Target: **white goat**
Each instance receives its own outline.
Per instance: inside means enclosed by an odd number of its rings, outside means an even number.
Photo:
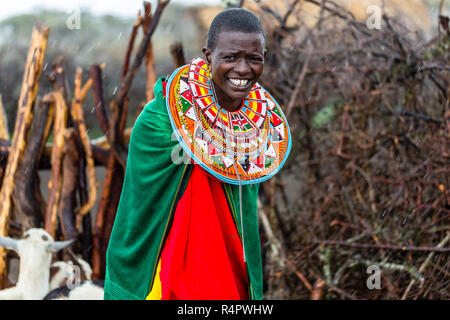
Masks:
[[[19,240],[6,237],[0,237],[0,246],[16,251],[20,255],[19,274],[18,281],[15,287],[5,289],[0,291],[0,300],[42,300],[49,291],[50,264],[52,257],[52,253],[60,250],[71,244],[75,240],[63,241],[56,241],[44,230],[40,228],[32,228],[25,232],[23,238]]]

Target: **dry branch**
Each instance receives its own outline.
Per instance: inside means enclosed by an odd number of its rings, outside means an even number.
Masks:
[[[7,236],[7,223],[10,212],[12,208],[11,203],[11,198],[14,190],[15,176],[18,167],[25,147],[26,137],[31,121],[33,115],[32,113],[37,93],[39,80],[42,71],[44,58],[49,32],[49,27],[39,24],[34,28],[28,53],[19,101],[16,122],[13,135],[12,148],[13,152],[9,155],[1,190],[0,193],[0,236]],[[3,283],[2,279],[5,269],[5,250],[0,247],[0,285]]]
[[[56,91],[61,91],[65,102],[68,107],[70,105],[68,95],[69,97],[69,87],[66,78],[64,64],[65,66],[64,56],[58,56],[53,63],[52,72],[48,75],[48,79],[53,86]]]
[[[53,118],[54,110],[53,94],[47,94],[42,100],[37,103],[34,119],[30,128],[29,139],[26,146],[21,163],[17,171],[16,179],[16,183],[13,195],[16,211],[21,218],[23,231],[33,228],[39,228],[43,226],[44,216],[46,204],[40,190],[40,180],[38,172],[39,167],[39,163],[45,142],[48,137]]]
[[[99,140],[91,140],[91,148],[94,160],[95,166],[107,166],[107,160],[110,154],[109,145],[107,142],[106,138]],[[51,156],[53,145],[51,144],[46,144],[43,148],[43,152],[39,162],[39,170],[46,170],[51,169]],[[11,142],[6,140],[0,139],[0,168],[2,162],[8,158],[11,148]],[[129,135],[127,135],[125,141],[129,141]],[[53,121],[53,117],[51,120]]]
[[[76,191],[79,181],[80,155],[78,151],[80,147],[77,144],[77,136],[74,128],[67,128],[64,132],[64,148],[63,171],[62,169],[63,175],[61,202],[59,213],[62,230],[65,239],[74,239],[78,237],[81,228],[75,225],[76,215],[75,211],[76,203]]]
[[[154,97],[153,87],[157,80],[157,76],[155,66],[152,41],[151,38],[145,55],[146,61],[146,101],[151,101]],[[143,27],[144,33],[148,32],[149,28],[152,18],[151,7],[151,3],[144,1],[144,19],[142,27]]]
[[[84,215],[88,213],[94,205],[97,195],[97,183],[95,173],[94,161],[90,141],[87,132],[82,110],[82,105],[85,98],[86,94],[92,83],[91,79],[88,80],[82,88],[82,69],[78,68],[76,72],[74,97],[72,101],[71,112],[72,118],[75,124],[82,143],[86,159],[89,185],[89,196],[87,202],[82,204],[77,213],[77,229],[81,229],[81,223]]]
[[[62,181],[62,165],[64,153],[63,147],[64,143],[64,133],[67,126],[67,120],[69,111],[63,96],[61,89],[53,93],[55,104],[55,113],[53,129],[53,145],[51,157],[51,177],[48,184],[49,194],[46,211],[45,220],[45,228],[48,233],[54,237],[56,228],[57,218],[57,212],[60,200]]]
[[[178,68],[186,64],[186,59],[184,53],[183,46],[181,42],[179,42],[172,44],[170,47],[170,51],[172,55],[172,58],[176,67],[177,68]]]
[[[433,257],[435,252],[431,252],[427,257],[425,261],[424,261],[417,272],[422,273],[428,265]],[[411,279],[411,280],[402,296],[401,300],[405,300],[407,297],[412,287],[415,283],[416,281],[415,279]],[[444,247],[450,240],[450,231],[446,236],[437,246],[439,249]]]
[[[325,299],[344,298],[359,299],[400,298],[411,280],[397,275],[395,267],[383,272],[383,280],[390,285],[388,290],[367,291],[354,279],[355,269],[348,266],[348,261],[357,253],[362,261],[380,261],[385,266],[402,266],[414,268],[427,263],[427,256],[433,254],[438,259],[425,270],[426,287],[418,289],[414,296],[429,299],[449,298],[439,288],[446,285],[444,273],[449,269],[445,258],[450,249],[434,247],[447,236],[450,198],[448,172],[450,138],[450,88],[448,44],[450,39],[444,31],[431,41],[423,41],[419,33],[409,32],[399,18],[384,16],[382,30],[369,30],[364,22],[356,20],[350,11],[332,0],[306,0],[302,2],[291,0],[287,12],[281,14],[273,9],[263,11],[263,21],[270,21],[273,32],[267,35],[268,53],[261,82],[287,110],[293,139],[292,152],[282,171],[276,177],[280,182],[275,189],[271,182],[263,183],[261,197],[268,212],[280,213],[271,222],[272,238],[280,239],[286,253],[296,256],[312,243],[320,243],[308,256],[284,261],[290,270],[281,269],[275,278],[272,269],[265,267],[265,276],[270,278],[266,298],[312,298],[311,292],[301,279],[313,275],[316,282],[326,278],[327,291],[316,290]],[[316,6],[319,22],[311,29],[303,22],[304,6]],[[273,245],[271,241],[263,251],[268,265],[273,264]],[[289,14],[299,23],[300,28],[287,28],[285,16]],[[297,285],[291,284],[297,277],[302,281]],[[314,239],[333,239],[322,242]],[[321,259],[325,251],[328,259]],[[303,271],[300,277],[295,270]]]
[[[408,251],[427,252],[431,252],[446,253],[450,252],[450,248],[434,247],[429,247],[405,246],[385,244],[372,244],[358,243],[342,241],[332,240],[318,240],[313,242],[316,243],[330,245],[343,246],[348,247],[359,248],[380,249],[393,250]]]
[[[2,100],[2,96],[0,93],[0,138],[3,139],[9,140],[9,132],[7,124],[7,119],[6,112],[5,112]]]
[[[92,80],[92,87],[95,110],[96,116],[102,130],[105,135],[109,134],[109,121],[108,116],[106,112],[104,99],[103,95],[102,72],[102,68],[97,64],[93,64],[90,68],[90,77]]]

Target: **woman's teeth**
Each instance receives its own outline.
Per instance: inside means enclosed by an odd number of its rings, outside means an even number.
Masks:
[[[231,83],[235,85],[236,86],[243,87],[247,85],[248,81],[247,79],[229,79]]]

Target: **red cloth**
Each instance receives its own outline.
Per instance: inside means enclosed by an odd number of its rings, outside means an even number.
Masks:
[[[170,230],[161,255],[161,268],[160,275],[162,299],[201,300],[229,300],[248,299],[248,290],[246,269],[243,257],[242,245],[222,187],[220,182],[208,176],[200,167],[195,165],[183,196],[178,203]]]

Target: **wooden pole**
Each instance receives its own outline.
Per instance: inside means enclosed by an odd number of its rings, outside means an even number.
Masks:
[[[97,64],[93,64],[90,68],[90,77],[92,80],[92,89],[94,104],[94,108],[96,116],[102,130],[105,135],[105,140],[109,130],[109,120],[108,116],[106,112],[104,99],[103,95],[102,72],[102,68]]]
[[[45,230],[53,237],[55,236],[55,232],[57,220],[57,212],[61,193],[62,177],[62,164],[64,153],[63,154],[64,137],[64,133],[67,126],[68,109],[61,91],[62,90],[54,91],[55,108],[55,112],[53,136],[53,145],[51,159],[52,168],[51,177],[48,185],[49,193],[45,219]]]
[[[172,55],[173,60],[176,67],[178,68],[186,64],[186,60],[184,54],[183,46],[181,42],[176,42],[170,46],[170,51]]]
[[[82,69],[77,67],[75,82],[74,98],[72,102],[71,112],[72,118],[77,128],[83,146],[86,159],[88,175],[89,189],[88,199],[87,202],[82,204],[77,213],[76,227],[79,231],[81,228],[82,220],[85,214],[89,212],[95,204],[97,193],[97,185],[94,162],[91,146],[84,119],[82,109],[82,105],[87,93],[93,81],[89,79],[82,88]]]
[[[79,182],[79,177],[80,155],[78,149],[76,132],[74,128],[66,128],[64,134],[64,148],[63,171],[63,177],[61,203],[59,212],[62,231],[65,239],[73,239],[78,237],[80,228],[75,226],[76,215],[75,212],[76,199],[75,198],[77,186]]]
[[[151,101],[154,97],[153,87],[157,80],[157,78],[154,60],[153,48],[151,38],[145,55],[146,61],[146,102]],[[152,18],[151,7],[151,3],[144,1],[144,5],[145,11],[143,27],[144,33],[145,35],[148,31]]]
[[[32,34],[31,43],[28,53],[19,100],[17,116],[13,136],[11,152],[9,155],[2,186],[0,193],[0,236],[6,236],[9,216],[12,207],[11,200],[14,188],[15,174],[22,156],[25,145],[27,132],[30,126],[33,114],[33,108],[38,90],[39,80],[42,71],[46,47],[48,42],[49,28],[42,24],[37,24],[34,29]],[[0,286],[3,282],[3,278],[5,275],[6,266],[5,261],[5,250],[0,246]]]
[[[23,232],[30,228],[39,228],[43,226],[45,208],[46,204],[40,190],[40,181],[38,172],[39,164],[44,145],[50,131],[49,124],[52,124],[54,109],[53,94],[47,94],[42,100],[37,103],[35,114],[30,130],[29,138],[23,155],[22,160],[17,171],[14,191],[13,196],[16,212],[20,217]]]
[[[2,96],[0,93],[0,138],[2,139],[9,140],[9,133],[7,123],[7,119],[6,112],[5,112],[2,100]]]
[[[97,143],[91,140],[91,147],[95,166],[106,166],[110,152],[109,145],[105,140],[102,140]],[[53,144],[48,144],[42,149],[44,149],[38,165],[39,170],[47,170],[51,169],[51,160],[50,160],[53,147]],[[0,139],[0,167],[4,160],[6,162],[7,159],[11,150],[11,141],[7,140]],[[53,121],[54,115],[53,118],[48,120]],[[126,141],[129,141],[129,135],[128,137]]]

